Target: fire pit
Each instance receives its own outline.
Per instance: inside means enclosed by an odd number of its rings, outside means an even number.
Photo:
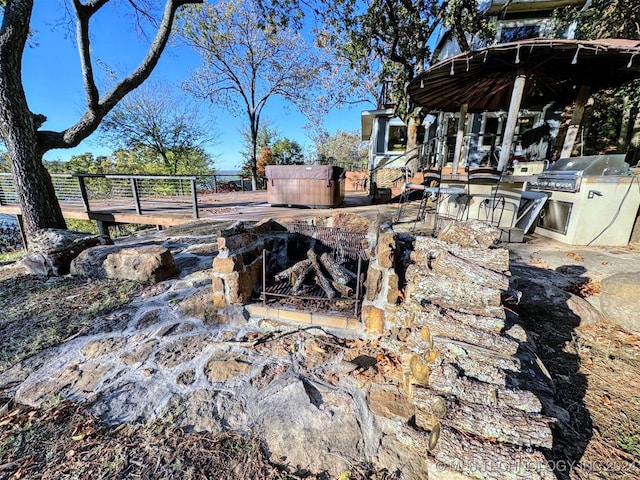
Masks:
[[[280,320],[313,323],[323,322],[329,326],[377,331],[381,329],[385,311],[390,303],[394,305],[398,297],[398,277],[394,270],[393,255],[395,248],[395,236],[391,233],[380,232],[379,224],[355,214],[336,213],[332,217],[311,219],[307,222],[282,224],[270,220],[251,226],[239,224],[219,233],[219,254],[213,262],[213,277],[214,305],[220,309],[260,302],[261,310],[255,303],[247,309],[253,314],[274,317]]]
[[[357,318],[361,301],[363,274],[363,260],[368,267],[368,256],[365,250],[366,234],[341,230],[336,228],[294,223],[288,226],[286,234],[288,242],[295,247],[288,249],[286,258],[287,268],[275,272],[269,271],[269,251],[263,249],[263,278],[261,295],[264,307],[270,299],[283,301],[287,304],[294,305],[304,302],[304,306],[322,310],[333,310],[342,312],[350,308]]]

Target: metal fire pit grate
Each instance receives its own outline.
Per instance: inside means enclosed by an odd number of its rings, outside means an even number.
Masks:
[[[265,292],[267,296],[282,297],[286,298],[291,297],[307,300],[327,300],[326,294],[324,292],[319,286],[309,286],[300,294],[294,294],[292,291],[292,285],[288,282],[278,282],[265,288]],[[340,298],[339,300],[355,301],[355,299]]]
[[[303,292],[294,293],[290,282],[279,282],[269,283],[266,276],[267,252],[263,250],[263,286],[261,296],[264,304],[268,298],[289,302],[310,301],[326,309],[330,305],[336,306],[341,304],[341,311],[347,305],[351,305],[357,317],[361,301],[362,283],[362,262],[369,259],[367,252],[367,234],[350,232],[330,227],[324,227],[300,223],[287,224],[287,236],[299,236],[317,243],[330,252],[334,259],[340,263],[348,261],[357,263],[355,286],[353,293],[347,297],[339,296],[330,300],[319,285],[305,285]]]
[[[292,234],[299,234],[314,239],[333,251],[335,258],[343,262],[346,258],[367,260],[368,256],[366,249],[367,243],[366,234],[346,231],[331,227],[318,226],[301,223],[292,223],[287,225],[287,230]]]

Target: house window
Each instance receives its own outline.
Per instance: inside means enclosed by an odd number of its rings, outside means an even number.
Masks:
[[[389,128],[387,151],[405,151],[407,143],[407,130],[406,126],[394,125],[390,125]]]
[[[517,132],[520,136],[521,135],[525,132],[533,128],[535,118],[532,116],[521,116],[523,117],[519,117],[517,127]]]
[[[482,146],[488,146],[495,145],[498,139],[499,119],[498,117],[487,117],[485,120],[484,130],[482,138]]]
[[[540,35],[540,25],[522,25],[524,26],[507,27],[503,27],[500,34],[500,39],[499,43],[504,43],[513,42],[526,39],[534,38],[538,38]]]

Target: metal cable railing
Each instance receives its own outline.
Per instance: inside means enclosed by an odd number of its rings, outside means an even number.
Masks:
[[[7,173],[0,173],[0,205],[18,205],[18,198],[14,183],[11,174]]]
[[[71,208],[83,208],[83,200],[79,184],[76,178],[71,174],[55,174],[51,176],[56,196],[60,202]]]
[[[150,176],[128,175],[78,174],[52,174],[51,176],[57,198],[64,208],[81,209],[87,212],[134,212],[138,214],[160,212],[180,212],[189,211],[194,218],[198,218],[196,176]],[[7,173],[0,173],[0,205],[18,205],[18,196],[11,175]]]

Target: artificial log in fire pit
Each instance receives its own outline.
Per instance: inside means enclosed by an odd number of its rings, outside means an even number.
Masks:
[[[366,234],[338,230],[331,228],[296,224],[288,227],[296,233],[289,233],[289,241],[297,240],[298,248],[293,249],[299,252],[307,252],[303,259],[297,260],[296,256],[287,255],[287,265],[295,263],[274,275],[268,271],[270,262],[266,260],[268,253],[265,249],[262,297],[264,305],[268,300],[278,299],[283,304],[295,305],[304,300],[307,308],[318,311],[331,310],[338,312],[353,311],[356,318],[361,300],[362,283],[364,276],[362,272],[363,259],[368,263],[366,252],[363,246],[366,242]],[[351,248],[344,248],[350,244]]]
[[[352,296],[354,291],[348,284],[352,281],[356,281],[358,275],[334,260],[325,252],[320,257],[320,262],[318,260],[318,256],[311,248],[307,253],[307,258],[298,262],[292,266],[274,276],[275,280],[280,282],[287,281],[291,284],[291,292],[295,295],[301,295],[310,290],[307,280],[312,276],[313,282],[312,284],[320,287],[323,291],[327,298],[332,299],[338,294],[343,297],[348,298]],[[320,263],[324,268],[321,268]]]

